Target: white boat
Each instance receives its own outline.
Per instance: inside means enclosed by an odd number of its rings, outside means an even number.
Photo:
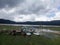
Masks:
[[[26,35],[31,35],[31,33],[26,33]]]

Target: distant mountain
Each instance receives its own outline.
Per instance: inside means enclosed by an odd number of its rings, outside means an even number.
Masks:
[[[50,21],[41,21],[29,22],[16,22],[8,20],[2,19],[0,19],[0,24],[25,24],[36,25],[60,25],[60,20],[56,20]]]
[[[0,24],[14,24],[16,22],[8,20],[4,19],[0,19]]]

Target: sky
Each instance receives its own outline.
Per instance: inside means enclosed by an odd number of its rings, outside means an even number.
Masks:
[[[0,19],[5,19],[14,21],[19,22],[32,21],[47,21],[56,20],[60,20],[60,0],[0,0]]]

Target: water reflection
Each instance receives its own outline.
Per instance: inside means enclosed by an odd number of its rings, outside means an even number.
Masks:
[[[53,30],[41,28],[40,27],[28,26],[24,26],[24,31],[26,31],[27,35],[29,34],[32,35],[30,33],[32,30],[34,35],[39,35],[49,38],[54,38],[59,37],[60,33],[60,31]],[[27,34],[27,32],[28,32],[28,33]]]
[[[42,29],[44,28],[40,29],[38,29],[38,28],[34,30],[36,31],[32,34],[37,35],[41,35],[48,38],[54,38],[59,37],[60,34],[59,31],[56,31],[48,29]]]
[[[13,29],[9,31],[4,31],[7,29],[4,29],[1,31],[0,32],[4,32],[2,31],[10,33],[12,32],[13,35],[14,31],[16,31],[14,32],[20,34],[22,32],[27,35],[38,35],[43,36],[49,38],[54,38],[59,37],[60,33],[60,31],[53,30],[47,29],[45,29],[39,26],[33,26],[29,25],[31,26],[27,25],[29,26],[23,25],[24,26],[21,25],[19,29],[20,30],[13,30]],[[22,30],[24,31],[21,31]]]

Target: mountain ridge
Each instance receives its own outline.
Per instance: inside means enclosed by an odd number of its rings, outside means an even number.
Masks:
[[[50,21],[38,21],[30,22],[32,21],[22,22],[16,22],[9,20],[4,19],[0,19],[0,24],[24,24],[35,25],[60,25],[60,20],[56,20]]]

